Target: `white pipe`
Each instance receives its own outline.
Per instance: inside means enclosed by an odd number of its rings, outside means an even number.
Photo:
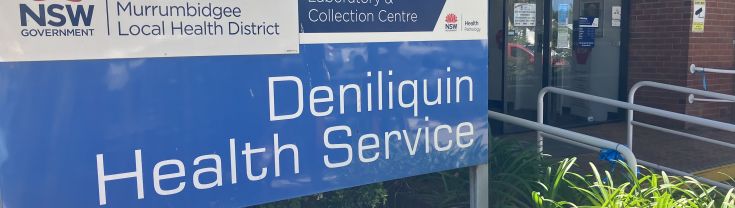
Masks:
[[[637,161],[632,151],[624,145],[595,137],[543,124],[534,122],[519,118],[491,111],[488,111],[488,116],[493,119],[509,123],[526,128],[562,137],[577,142],[599,147],[611,149],[618,151],[626,161],[629,167],[637,167]]]
[[[573,145],[586,149],[598,152],[602,149],[601,148],[586,144],[572,140],[566,139],[565,138],[550,134],[541,132],[542,136],[546,138],[546,137],[557,140],[558,141]]]
[[[725,189],[729,189],[733,188],[732,186],[719,182],[699,176],[696,176],[690,173],[671,168],[657,164],[638,159],[638,163],[646,167],[667,172],[675,175],[684,176],[689,176],[697,179],[702,182]],[[551,138],[556,140],[577,146],[594,151],[600,151],[601,148],[596,147],[574,141],[557,136],[546,133],[540,133],[545,137]]]
[[[671,168],[657,164],[638,159],[637,162],[642,165],[646,167],[663,171],[676,175],[683,176],[689,176],[694,178],[702,182],[725,189],[729,189],[733,188],[732,186],[719,182],[699,176],[696,176],[690,173]],[[546,133],[540,133],[545,137],[551,138],[559,141],[578,146],[587,149],[594,151],[600,151],[601,148],[596,147],[574,141],[557,136]]]
[[[735,188],[733,186],[719,182],[699,176],[696,176],[690,173],[685,172],[664,166],[642,160],[638,160],[639,163],[646,167],[659,170],[676,175],[683,176],[689,176],[694,178],[702,182],[727,190]]]
[[[703,96],[722,100],[735,101],[735,96],[731,95],[713,92],[690,88],[667,84],[660,83],[649,81],[641,81],[632,86],[628,96],[628,102],[631,104],[635,104],[635,95],[640,88],[645,87],[650,87],[678,92],[682,93],[686,93],[690,94],[690,103],[693,102],[693,95]],[[628,109],[627,114],[627,141],[628,145],[632,150],[633,144],[633,130],[634,130],[632,122],[634,121],[634,112],[632,109]]]
[[[720,69],[712,68],[698,67],[694,64],[692,64],[691,66],[690,64],[689,72],[693,74],[697,72],[707,72],[711,73],[730,74],[735,74],[735,70]]]
[[[544,100],[542,95],[538,95],[540,96],[537,99],[537,121],[540,125],[544,123]],[[543,152],[543,139],[544,139],[540,131],[537,131],[537,142],[538,152],[541,153]]]
[[[732,189],[733,187],[729,185],[698,176],[692,174],[664,166],[642,160],[637,160],[630,149],[623,145],[598,138],[543,124],[534,122],[519,118],[491,111],[488,111],[488,116],[493,119],[513,124],[519,126],[538,131],[538,135],[547,137],[595,151],[599,151],[602,148],[614,149],[620,153],[626,161],[626,164],[630,167],[638,167],[638,163],[650,168],[664,171],[675,175],[688,176],[692,177],[702,182],[724,189]]]
[[[717,140],[704,137],[687,133],[673,130],[653,125],[640,122],[636,121],[633,121],[632,124],[643,127],[675,135],[686,137],[697,140],[709,143],[726,147],[735,149],[735,144],[733,144]]]
[[[702,102],[709,102],[726,103],[734,103],[735,101],[726,100],[720,99],[716,99],[700,98],[696,98],[694,94],[690,94],[688,97],[688,101],[691,105],[692,104],[697,101]]]
[[[639,88],[646,87],[650,87],[668,90],[681,93],[692,94],[712,98],[720,99],[724,100],[735,101],[735,96],[726,94],[689,88],[673,85],[654,82],[648,81],[642,81],[637,83],[632,87],[629,93],[629,101],[633,100],[635,94]]]
[[[595,102],[606,104],[612,106],[636,111],[644,113],[667,118],[695,124],[718,129],[731,132],[735,132],[735,125],[727,123],[701,118],[684,114],[667,111],[640,105],[632,104],[620,101],[602,97],[581,93],[554,87],[544,87],[539,94],[539,98],[542,99],[549,92]]]

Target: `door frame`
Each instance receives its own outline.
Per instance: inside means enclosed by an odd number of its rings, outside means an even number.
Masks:
[[[629,82],[628,78],[629,74],[629,58],[630,20],[631,12],[630,1],[623,0],[621,4],[622,9],[621,20],[620,48],[619,53],[619,64],[620,72],[618,83],[618,100],[623,101],[627,101],[628,88]],[[537,41],[537,47],[539,47],[542,58],[542,87],[550,86],[551,70],[550,64],[552,59],[551,54],[552,17],[553,11],[553,0],[540,0],[543,5],[543,31],[541,35],[541,41]],[[507,113],[505,106],[506,90],[506,58],[508,42],[507,38],[503,38],[501,58],[501,76],[504,76],[500,79],[502,88],[500,94],[503,105],[501,109],[503,113]],[[560,127],[571,128],[608,123],[619,122],[625,119],[626,111],[620,108],[614,117],[603,122],[598,122],[590,124],[566,125]],[[503,16],[502,27],[504,32],[503,36],[507,36],[508,21],[506,21],[509,13],[507,12],[508,0],[502,0],[502,18]],[[499,135],[506,134],[505,129],[503,125],[499,125],[494,130]],[[547,107],[551,103],[550,99],[547,96],[544,101]],[[545,124],[551,116],[545,115]],[[550,113],[547,109],[544,113]],[[490,32],[489,36],[493,35]]]

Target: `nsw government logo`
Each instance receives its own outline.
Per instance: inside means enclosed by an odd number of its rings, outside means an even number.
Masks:
[[[449,13],[445,18],[445,31],[457,31],[458,27],[457,21],[458,23],[458,17],[453,13]]]
[[[82,0],[29,0],[28,3],[22,3],[19,5],[20,21],[20,35],[24,37],[71,37],[76,36],[80,37],[93,36],[95,31],[92,27],[95,5],[82,3]]]

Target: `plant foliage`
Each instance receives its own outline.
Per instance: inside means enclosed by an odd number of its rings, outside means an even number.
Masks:
[[[644,174],[637,174],[620,161],[618,165],[626,168],[625,174],[621,177],[614,178],[609,171],[600,172],[594,164],[589,163],[592,174],[583,176],[570,170],[575,164],[577,158],[563,159],[553,167],[548,167],[544,179],[538,182],[542,189],[531,193],[533,207],[542,208],[583,207],[604,207],[615,208],[638,207],[663,208],[679,207],[694,208],[735,208],[735,194],[732,189],[724,192],[719,189],[702,183],[691,177],[668,176],[665,172],[656,173],[642,167]]]

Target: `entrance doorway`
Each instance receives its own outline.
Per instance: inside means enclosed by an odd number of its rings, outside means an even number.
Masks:
[[[625,75],[621,57],[622,35],[624,19],[622,0],[492,0],[491,31],[495,32],[495,47],[491,48],[490,89],[490,109],[530,120],[536,120],[537,110],[537,94],[543,87],[552,86],[589,94],[622,100],[625,96]],[[624,114],[616,108],[571,98],[555,96],[550,96],[545,102],[546,123],[562,127],[580,126],[620,120]],[[523,129],[505,124],[494,126],[494,130],[507,133],[523,131]]]

